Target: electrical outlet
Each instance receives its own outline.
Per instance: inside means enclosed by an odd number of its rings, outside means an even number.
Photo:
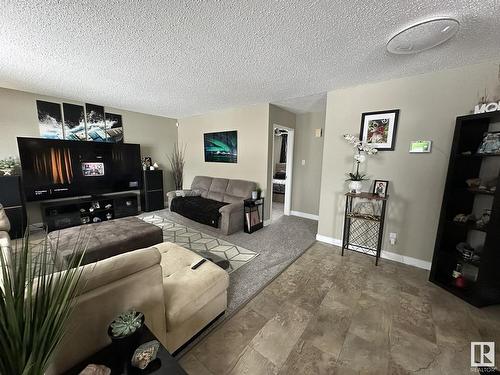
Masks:
[[[306,163],[306,161],[304,160],[301,161],[302,166],[304,166]]]
[[[393,233],[389,233],[390,244],[393,245],[395,245],[397,238],[397,233],[391,232]]]

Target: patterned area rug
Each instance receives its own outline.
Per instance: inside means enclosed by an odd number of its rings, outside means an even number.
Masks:
[[[165,242],[172,242],[195,252],[206,251],[228,260],[230,265],[226,271],[229,273],[233,272],[259,255],[258,253],[206,234],[199,231],[180,224],[178,224],[158,215],[144,214],[137,216],[146,222],[153,224],[162,228],[163,232],[163,238]]]

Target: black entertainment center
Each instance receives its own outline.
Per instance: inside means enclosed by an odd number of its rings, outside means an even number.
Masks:
[[[47,231],[52,231],[74,226],[99,222],[124,217],[137,215],[139,211],[137,194],[133,193],[123,193],[123,194],[75,199],[54,201],[41,204],[43,221],[47,226]]]
[[[138,195],[135,191],[141,190],[143,185],[140,145],[139,144],[75,141],[17,137],[22,172],[22,187],[27,201],[41,201],[42,218],[49,231],[85,224],[95,223],[122,217],[137,215],[139,211]]]

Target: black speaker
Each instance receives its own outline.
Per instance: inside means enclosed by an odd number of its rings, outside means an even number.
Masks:
[[[11,225],[11,229],[9,234],[12,239],[23,237],[27,224],[27,218],[20,176],[0,176],[0,202],[3,206]]]
[[[161,170],[144,170],[143,173],[143,188],[141,191],[141,209],[146,212],[163,209],[164,207],[163,173]]]

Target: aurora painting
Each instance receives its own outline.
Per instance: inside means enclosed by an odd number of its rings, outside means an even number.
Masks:
[[[237,163],[237,131],[223,131],[225,132],[207,133],[204,134],[204,146],[205,162]]]

